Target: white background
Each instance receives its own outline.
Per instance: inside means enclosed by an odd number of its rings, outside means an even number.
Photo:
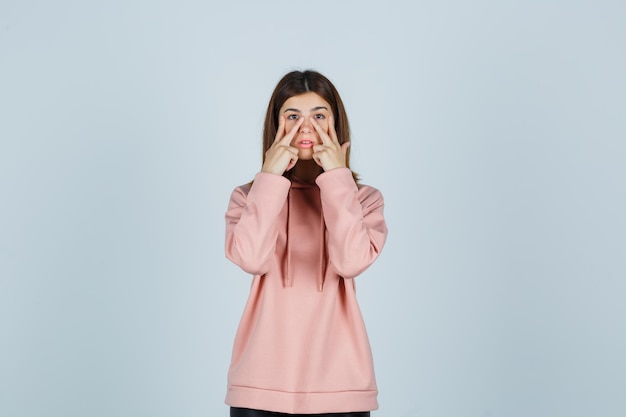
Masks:
[[[223,401],[232,340],[247,295],[250,278],[225,259],[223,250],[224,214],[231,189],[250,180],[260,167],[262,119],[269,96],[280,76],[293,69],[314,68],[329,76],[343,96],[353,128],[353,168],[384,193],[390,235],[382,256],[358,281],[359,295],[374,351],[381,409],[372,415],[395,417],[617,417],[626,414],[626,220],[626,7],[623,1],[304,1],[1,1],[0,11],[0,415],[8,417],[131,416],[227,416]]]

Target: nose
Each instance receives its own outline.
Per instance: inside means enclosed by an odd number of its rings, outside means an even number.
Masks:
[[[313,131],[313,127],[311,122],[309,118],[307,117],[305,117],[303,122],[301,126],[300,127],[300,132],[303,133],[310,133]]]

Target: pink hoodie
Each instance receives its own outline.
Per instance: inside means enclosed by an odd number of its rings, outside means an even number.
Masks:
[[[355,294],[354,278],[366,269],[378,256],[386,239],[387,230],[383,216],[383,198],[378,190],[364,185],[357,187],[348,168],[339,168],[320,174],[314,185],[268,173],[257,173],[254,183],[238,187],[233,191],[226,216],[226,256],[245,271],[254,275],[248,300],[235,338],[228,378],[227,404],[232,406],[296,414],[366,411],[377,409],[377,390],[369,341]]]

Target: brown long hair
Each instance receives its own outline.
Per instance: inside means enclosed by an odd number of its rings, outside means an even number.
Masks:
[[[264,122],[263,137],[263,163],[267,151],[273,144],[277,133],[279,112],[284,103],[291,97],[313,91],[330,104],[333,113],[338,141],[342,144],[350,140],[350,128],[345,108],[337,90],[330,80],[318,72],[311,70],[293,71],[285,75],[278,83],[273,92],[268,105]],[[346,166],[350,169],[350,146],[346,153]],[[291,178],[291,170],[283,174],[286,178]],[[358,182],[358,175],[352,170],[353,179]]]

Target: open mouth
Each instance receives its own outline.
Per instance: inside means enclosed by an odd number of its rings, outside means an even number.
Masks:
[[[298,142],[298,143],[301,148],[311,148],[314,144],[314,142],[310,140],[302,140]]]

